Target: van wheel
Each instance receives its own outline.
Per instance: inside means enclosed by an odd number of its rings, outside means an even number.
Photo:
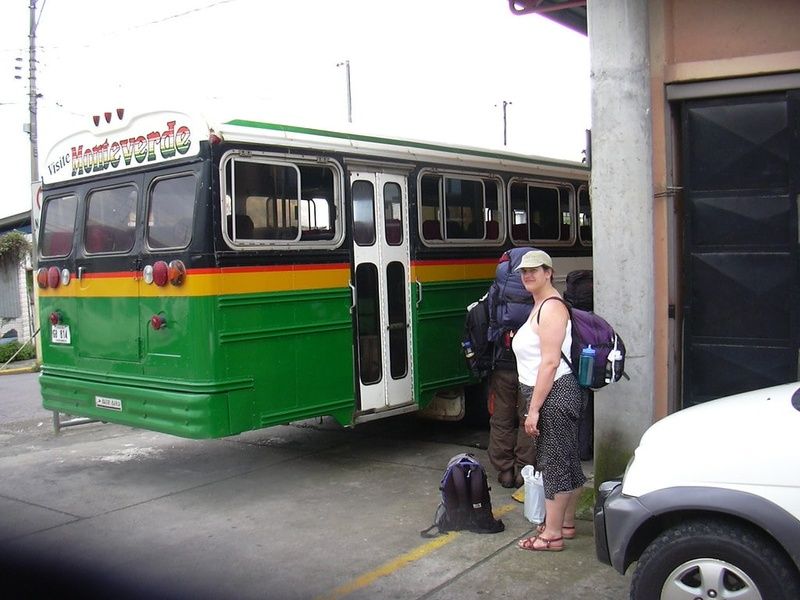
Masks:
[[[702,521],[689,521],[665,531],[649,545],[639,559],[632,581],[630,600],[717,598],[740,598],[744,600],[790,600],[800,598],[800,587],[797,573],[790,561],[767,539],[755,531],[728,522]]]

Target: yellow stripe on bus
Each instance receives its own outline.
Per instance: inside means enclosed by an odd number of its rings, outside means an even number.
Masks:
[[[118,275],[98,277],[85,277],[81,281],[72,280],[68,286],[60,286],[54,289],[39,289],[40,296],[59,297],[183,297],[261,293],[339,288],[346,288],[351,276],[348,268],[337,268],[336,269],[266,270],[239,272],[188,272],[182,285],[176,286],[169,284],[162,286],[144,283],[141,279],[135,278],[133,272]]]
[[[420,263],[412,265],[412,279],[417,281],[424,282],[454,281],[476,279],[494,279],[497,263],[496,259],[489,262],[464,262]]]
[[[224,295],[344,288],[350,281],[350,268],[341,266],[331,267],[316,265],[304,265],[274,268],[255,268],[209,269],[189,270],[181,286],[146,284],[141,278],[141,272],[132,271],[112,274],[86,275],[80,280],[73,278],[68,285],[38,290],[41,297],[153,297],[165,296],[182,297]],[[411,280],[424,283],[433,282],[490,279],[494,277],[497,261],[453,261],[422,262],[413,264],[411,268]]]

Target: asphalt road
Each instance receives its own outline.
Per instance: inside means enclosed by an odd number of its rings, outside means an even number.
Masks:
[[[503,519],[507,530],[496,534],[453,533],[428,541],[418,533],[430,525],[439,499],[438,482],[450,456],[471,450],[493,476],[485,451],[488,432],[459,424],[430,422],[406,415],[345,430],[329,419],[316,419],[217,440],[196,441],[101,423],[79,425],[54,434],[50,412],[41,409],[36,373],[0,376],[0,564],[7,591],[13,581],[19,598],[50,594],[121,598],[432,599],[625,599],[631,579],[596,561],[591,522],[579,521],[577,537],[561,553],[535,553],[518,550],[515,542],[533,529],[509,490],[493,485],[492,497],[495,514]]]

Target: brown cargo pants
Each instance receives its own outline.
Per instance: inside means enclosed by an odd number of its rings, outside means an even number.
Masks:
[[[524,415],[527,410],[527,400],[518,402],[518,382],[516,369],[495,369],[490,376],[489,395],[494,394],[494,411],[490,419],[490,428],[488,454],[490,461],[498,472],[513,470],[515,477],[526,464],[534,464],[536,453],[534,440],[524,432]]]

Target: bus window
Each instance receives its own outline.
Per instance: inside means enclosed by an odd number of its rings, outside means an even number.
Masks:
[[[586,186],[580,186],[578,193],[578,230],[581,243],[585,245],[591,245],[592,239],[592,228],[591,205],[588,189]]]
[[[401,262],[394,261],[387,264],[386,271],[389,330],[390,370],[392,378],[397,379],[406,376],[408,363],[407,350],[408,346],[407,339],[408,326],[405,299],[406,281],[405,268]]]
[[[363,180],[358,180],[353,183],[352,193],[353,205],[353,215],[354,227],[353,234],[355,242],[361,246],[367,246],[372,245],[375,241],[374,191],[374,188],[371,182]]]
[[[493,178],[459,175],[424,174],[420,179],[420,218],[422,239],[426,241],[443,240],[454,242],[466,242],[473,243],[483,241],[497,243],[500,239],[500,230],[503,222],[501,197],[499,181]]]
[[[87,198],[86,222],[84,229],[84,245],[87,252],[92,253],[118,253],[130,251],[134,244],[136,228],[137,191],[133,184],[121,187],[92,191]]]
[[[361,263],[356,270],[357,323],[358,337],[359,371],[360,379],[363,384],[374,384],[381,380],[382,372],[382,364],[380,339],[380,318],[377,265],[370,263]]]
[[[483,238],[485,234],[484,215],[484,189],[482,181],[459,178],[446,177],[444,188],[445,192],[444,197],[446,220],[446,239],[468,239]]]
[[[425,241],[442,240],[441,223],[441,215],[440,213],[441,201],[440,185],[441,177],[434,175],[426,175],[421,178],[419,186],[420,208],[420,221],[422,225],[422,236]]]
[[[330,168],[310,165],[299,165],[302,182],[300,208],[301,214],[300,218],[301,240],[333,240],[336,232],[332,218],[335,213],[333,201],[334,195],[334,173]]]
[[[234,242],[267,243],[281,241],[285,243],[300,242],[332,242],[336,237],[336,187],[334,170],[327,166],[251,161],[235,158],[225,164],[225,203],[223,209],[226,217],[228,237]]]
[[[73,233],[75,229],[75,222],[77,207],[77,198],[73,195],[48,199],[45,204],[43,212],[43,218],[42,238],[40,246],[41,255],[47,257],[60,257],[67,256],[72,248]]]
[[[183,248],[187,246],[191,238],[196,191],[196,179],[193,174],[156,181],[151,189],[148,216],[148,225],[147,242],[149,247],[154,249],[171,248]]]
[[[385,238],[388,245],[401,245],[403,240],[402,192],[400,186],[394,182],[389,182],[384,185],[384,224]]]
[[[572,188],[566,185],[546,184],[533,184],[515,180],[510,187],[512,222],[512,239],[516,242],[526,243],[541,241],[557,244],[569,244],[573,238],[573,230],[571,204]]]

